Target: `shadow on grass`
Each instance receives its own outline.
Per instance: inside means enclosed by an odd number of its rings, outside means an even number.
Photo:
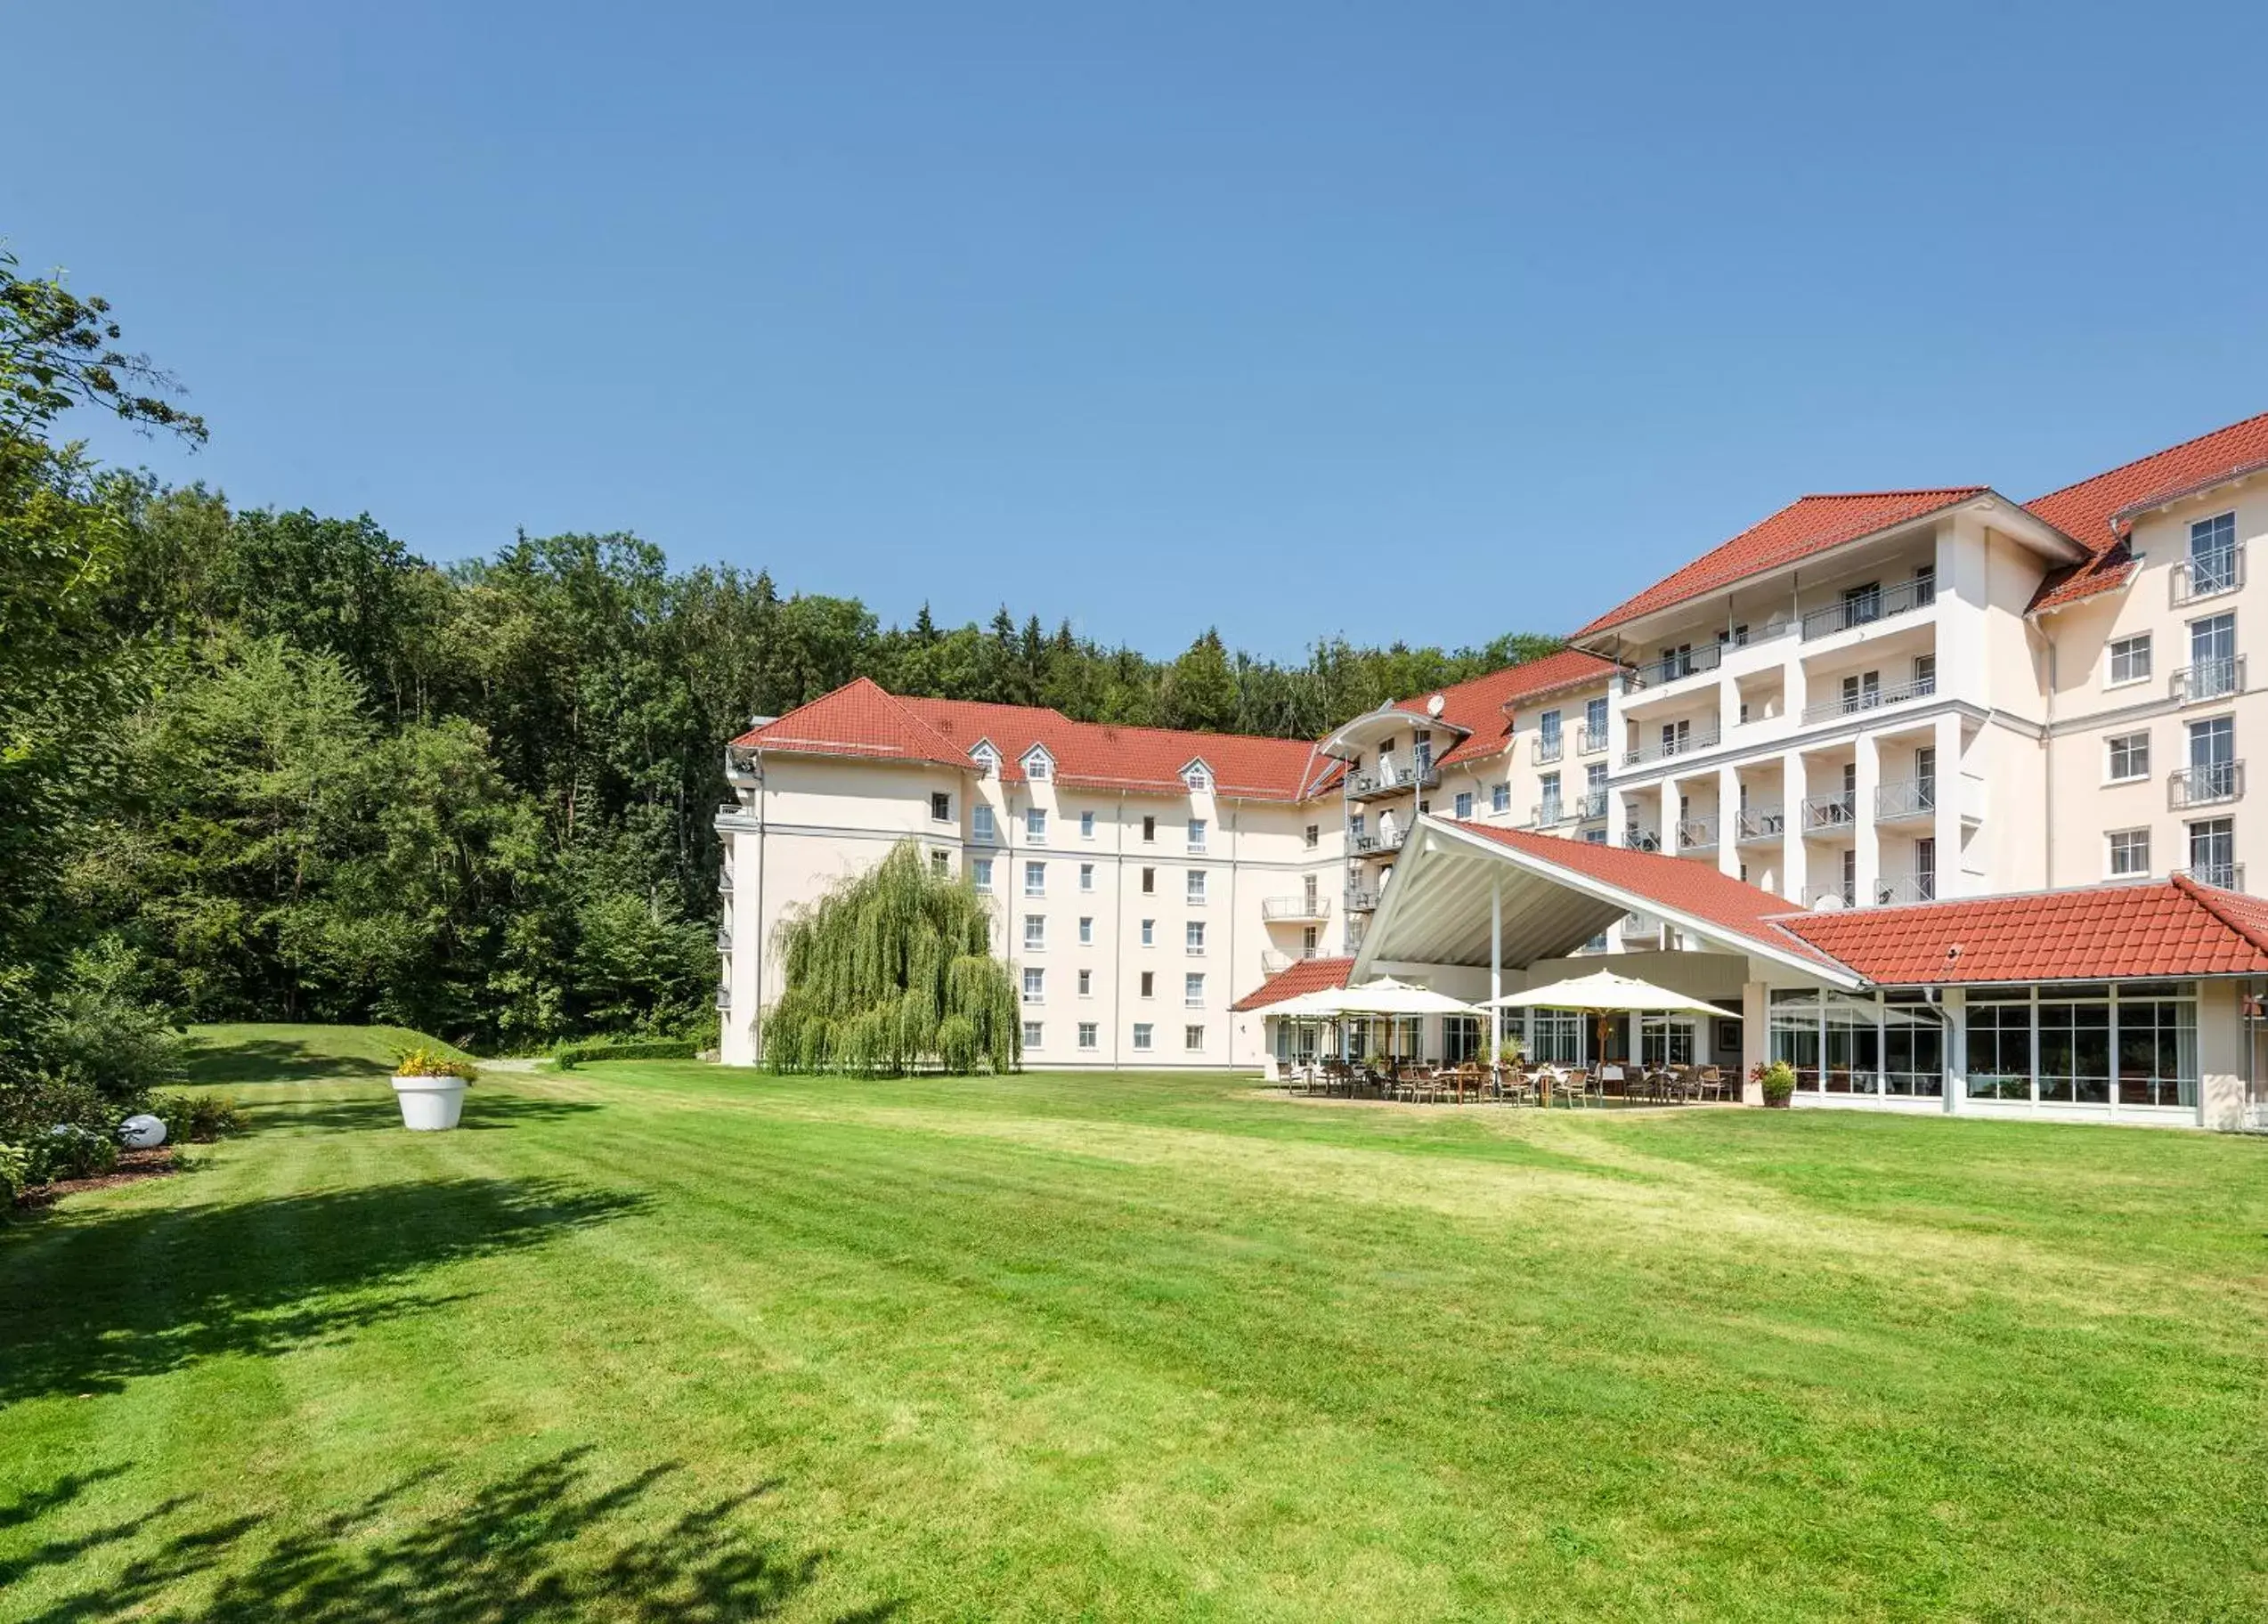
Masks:
[[[262,1100],[256,1095],[237,1097],[254,1127],[298,1128],[352,1131],[401,1130],[400,1108],[390,1090],[365,1097],[317,1100]],[[491,1131],[521,1125],[570,1119],[603,1110],[604,1105],[592,1101],[539,1098],[501,1092],[477,1084],[467,1092],[459,1132]]]
[[[270,1355],[456,1301],[416,1292],[418,1277],[451,1263],[539,1246],[563,1234],[639,1212],[645,1198],[553,1182],[455,1178],[142,1211],[55,1210],[0,1246],[0,1405],[38,1395],[115,1390],[125,1382],[225,1354]]]
[[[225,1043],[195,1042],[183,1060],[183,1081],[197,1084],[254,1084],[264,1083],[387,1076],[392,1069],[390,1061],[315,1051],[300,1041],[282,1039],[233,1039]]]
[[[115,1616],[257,1624],[370,1624],[407,1619],[428,1624],[497,1624],[603,1617],[646,1624],[712,1624],[770,1617],[815,1581],[825,1555],[791,1552],[760,1534],[751,1514],[771,1484],[709,1501],[663,1522],[648,1500],[679,1468],[663,1465],[611,1482],[597,1480],[577,1449],[485,1486],[467,1503],[430,1507],[419,1493],[438,1484],[438,1471],[414,1474],[313,1529],[267,1539],[257,1519],[237,1519],[174,1534],[93,1589],[63,1596],[26,1618],[28,1624],[57,1624]],[[78,1552],[137,1536],[181,1511],[171,1504],[110,1529],[43,1548],[24,1563],[70,1561]],[[895,1600],[837,1615],[836,1624],[878,1624],[900,1611]]]

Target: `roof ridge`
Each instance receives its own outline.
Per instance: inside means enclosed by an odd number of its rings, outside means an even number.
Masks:
[[[2232,930],[2262,952],[2268,953],[2268,930],[2255,925],[2239,917],[2220,900],[2215,889],[2203,885],[2186,874],[2170,875],[2171,883],[2226,928]]]
[[[1792,507],[1806,500],[1821,499],[1846,499],[1899,496],[1911,496],[1978,492],[1995,489],[1987,483],[1911,487],[1895,487],[1849,491],[1810,491],[1800,496],[1787,506]]]
[[[2029,508],[2035,503],[2046,501],[2101,480],[2108,479],[2159,458],[2172,455],[2219,435],[2268,418],[2268,412],[2260,412],[2193,435],[2184,440],[2142,455],[2028,499],[2020,505]]]

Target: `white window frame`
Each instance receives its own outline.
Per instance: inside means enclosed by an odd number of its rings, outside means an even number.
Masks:
[[[980,856],[971,858],[971,888],[980,894],[990,895],[993,891],[993,858],[988,856]]]
[[[1185,905],[1202,906],[1207,904],[1207,871],[1201,869],[1186,870],[1185,890]]]
[[[1079,866],[1079,891],[1084,894],[1092,894],[1095,889],[1096,865],[1090,863],[1082,863]]]
[[[971,811],[971,839],[974,843],[990,845],[997,843],[997,830],[994,809],[988,805],[980,803]]]
[[[1044,1022],[1033,1020],[1026,1020],[1021,1023],[1022,1047],[1028,1051],[1044,1048]]]
[[[1155,920],[1151,918],[1144,918],[1140,922],[1140,945],[1144,947],[1154,946],[1154,934]]]
[[[2144,827],[2110,831],[2106,833],[2106,875],[2112,879],[2147,877],[2151,871],[2150,828]],[[2119,858],[2122,840],[2129,842],[2129,851],[2138,840],[2142,861],[2139,867],[2120,868]]]
[[[931,818],[933,823],[949,823],[953,820],[952,798],[949,792],[933,791],[931,795]]]
[[[2104,783],[2108,785],[2126,784],[2147,781],[2150,775],[2150,735],[2149,729],[2140,729],[2105,737]],[[2139,769],[2120,774],[2117,766],[2121,746],[2126,746],[2130,760],[2134,752],[2133,746],[2139,740],[2140,759]]]
[[[1034,782],[1047,782],[1052,776],[1052,759],[1043,748],[1036,747],[1026,754],[1022,763],[1024,774],[1028,780]]]
[[[1202,1052],[1206,1046],[1206,1025],[1202,1023],[1184,1023],[1184,1052]]]
[[[1083,1052],[1093,1052],[1099,1049],[1099,1023],[1090,1021],[1077,1023],[1077,1047]]]
[[[1082,840],[1093,840],[1095,837],[1096,814],[1090,809],[1080,812],[1080,833]]]
[[[1191,818],[1186,822],[1187,850],[1195,853],[1204,853],[1207,849],[1208,822],[1202,818]]]
[[[1027,897],[1045,897],[1045,863],[1038,861],[1027,861],[1024,869],[1024,886],[1023,894]]]
[[[1134,1022],[1132,1030],[1132,1050],[1140,1052],[1150,1052],[1153,1048],[1154,1023],[1145,1022]]]
[[[2107,689],[2122,688],[2150,682],[2154,668],[2154,647],[2152,632],[2146,630],[2112,640],[2106,646],[2103,687]],[[2117,673],[2123,655],[2129,667],[2127,675],[2121,677]],[[2140,662],[2139,671],[2133,669],[2137,654]]]
[[[1206,925],[1204,921],[1193,921],[1185,922],[1185,954],[1191,956],[1203,956],[1206,953]]]
[[[1023,951],[1027,953],[1044,953],[1046,949],[1046,914],[1028,914],[1023,915]]]
[[[1047,824],[1047,812],[1045,808],[1035,806],[1027,808],[1025,818],[1026,837],[1028,844],[1037,845],[1048,843]]]
[[[1204,971],[1184,973],[1184,1008],[1205,1009],[1205,992],[1206,976]]]
[[[1026,966],[1022,968],[1020,1002],[1028,1006],[1045,1003],[1045,970],[1041,967]]]
[[[1459,821],[1469,820],[1473,815],[1475,805],[1475,797],[1472,792],[1458,792],[1453,798],[1453,817]]]
[[[1082,967],[1077,970],[1076,994],[1078,997],[1088,998],[1093,996],[1092,985],[1093,972],[1091,968]]]
[[[1094,938],[1093,927],[1094,923],[1093,916],[1080,916],[1078,922],[1078,940],[1082,946],[1093,945]]]

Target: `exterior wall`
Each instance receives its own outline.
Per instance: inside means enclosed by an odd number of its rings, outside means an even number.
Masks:
[[[943,858],[949,872],[972,879],[989,862],[995,949],[1017,971],[1040,970],[1039,996],[1022,1009],[1041,1032],[1025,1058],[1033,1068],[1258,1066],[1257,1037],[1240,1042],[1227,1006],[1305,948],[1304,930],[1315,928],[1317,954],[1331,951],[1343,850],[1329,800],[1291,806],[1194,792],[1176,795],[1093,791],[1046,779],[1019,784],[947,768],[774,754],[754,773],[735,775],[747,808],[718,818],[731,880],[723,935],[723,1060],[750,1065],[759,1057],[755,1012],[777,999],[784,985],[772,938],[781,918],[910,838]],[[975,809],[990,811],[992,839],[978,839]],[[1305,914],[1305,881],[1316,879],[1317,914]],[[949,796],[947,818],[931,817],[931,794]],[[1134,1048],[1136,1023],[1150,1027],[1150,1048]],[[1040,865],[1038,894],[1028,894],[1027,866]],[[1202,847],[1191,843],[1191,820],[1204,824]],[[1093,1047],[1080,1044],[1083,1025],[1094,1027]],[[1202,945],[1191,946],[1191,926],[1202,925]],[[1193,1003],[1185,978],[1203,978]],[[1191,889],[1191,875],[1202,875],[1201,898]],[[1028,815],[1044,814],[1036,838]]]

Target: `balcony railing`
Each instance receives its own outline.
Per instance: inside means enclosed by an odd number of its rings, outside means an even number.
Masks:
[[[2215,864],[2175,870],[2175,873],[2187,877],[2197,883],[2225,889],[2240,891],[2245,889],[2244,865],[2240,864]]]
[[[1924,576],[1856,595],[1802,616],[1801,639],[1809,641],[1929,607],[1935,602],[1935,578]]]
[[[1633,824],[1626,826],[1622,845],[1627,849],[1650,852],[1659,852],[1662,849],[1661,837],[1657,832]]]
[[[1350,914],[1370,913],[1378,906],[1379,894],[1376,889],[1350,889],[1345,895],[1345,906]]]
[[[1378,855],[1398,850],[1406,841],[1409,832],[1407,827],[1363,832],[1351,837],[1349,842],[1350,851],[1355,855]]]
[[[1595,731],[1587,725],[1578,729],[1578,755],[1587,756],[1605,752],[1609,747],[1607,735],[1604,730]]]
[[[721,927],[716,931],[715,943],[717,950],[721,954],[729,954],[732,950],[733,939],[731,930]]]
[[[1806,833],[1846,831],[1854,827],[1857,820],[1856,795],[1852,791],[1807,797],[1801,804],[1802,829]]]
[[[2240,760],[2194,766],[2174,772],[2169,780],[2169,807],[2175,811],[2235,801],[2244,794],[2244,764]]]
[[[1666,738],[1658,736],[1649,743],[1624,751],[1624,766],[1634,766],[1681,757],[1715,747],[1720,741],[1720,728],[1712,719],[1703,727],[1696,727],[1681,735],[1674,734]]]
[[[1563,734],[1538,735],[1532,743],[1532,754],[1533,761],[1539,764],[1549,764],[1560,760],[1564,755],[1565,744]]]
[[[2203,660],[2175,670],[2171,678],[2172,694],[2176,702],[2185,704],[2230,697],[2245,690],[2245,658],[2241,655]]]
[[[1291,955],[1277,949],[1264,949],[1261,957],[1261,964],[1264,974],[1271,977],[1280,974],[1288,969],[1293,962]]]
[[[736,801],[721,804],[718,808],[716,816],[719,819],[739,818],[750,816],[750,809]]]
[[[1622,675],[1622,688],[1626,695],[1719,668],[1722,657],[1722,646],[1712,642],[1667,654],[1656,660],[1625,670]]]
[[[1439,770],[1429,763],[1421,767],[1399,766],[1382,767],[1356,774],[1350,780],[1348,792],[1352,798],[1359,800],[1419,788],[1430,789],[1439,784]]]
[[[1639,912],[1625,914],[1620,922],[1621,936],[1625,943],[1635,941],[1661,941],[1665,923],[1659,916]]]
[[[1556,799],[1539,801],[1533,808],[1532,825],[1539,829],[1550,828],[1573,820],[1575,816],[1571,804]]]
[[[1719,820],[1715,816],[1687,817],[1677,824],[1678,849],[1681,851],[1714,849],[1719,840]]]
[[[1605,820],[1608,814],[1609,792],[1604,788],[1588,791],[1574,798],[1573,804],[1575,819],[1581,822],[1593,822]]]
[[[1743,844],[1760,841],[1778,841],[1784,838],[1785,826],[1784,813],[1778,808],[1743,808],[1735,816],[1736,844]]]
[[[719,882],[719,891],[721,896],[729,896],[733,894],[734,887],[734,873],[730,867],[726,867],[720,873]]]
[[[2170,571],[2170,598],[2172,605],[2177,607],[2237,590],[2245,584],[2245,549],[2241,541],[2228,550],[2176,561]]]
[[[716,1009],[721,1011],[729,1011],[731,1005],[731,995],[728,987],[720,987],[715,995],[714,1004]]]
[[[1877,880],[1873,889],[1874,905],[1894,905],[1934,900],[1934,875],[1917,874],[1900,877],[1884,877]]]
[[[1328,917],[1329,899],[1320,895],[1286,895],[1264,898],[1263,902],[1264,920],[1300,922],[1322,920]]]
[[[1807,727],[1932,696],[1936,692],[1934,675],[1904,683],[1848,694],[1805,706],[1802,720]]]
[[[1937,782],[1931,777],[1884,783],[1878,785],[1875,792],[1875,818],[1878,823],[1935,816]]]

